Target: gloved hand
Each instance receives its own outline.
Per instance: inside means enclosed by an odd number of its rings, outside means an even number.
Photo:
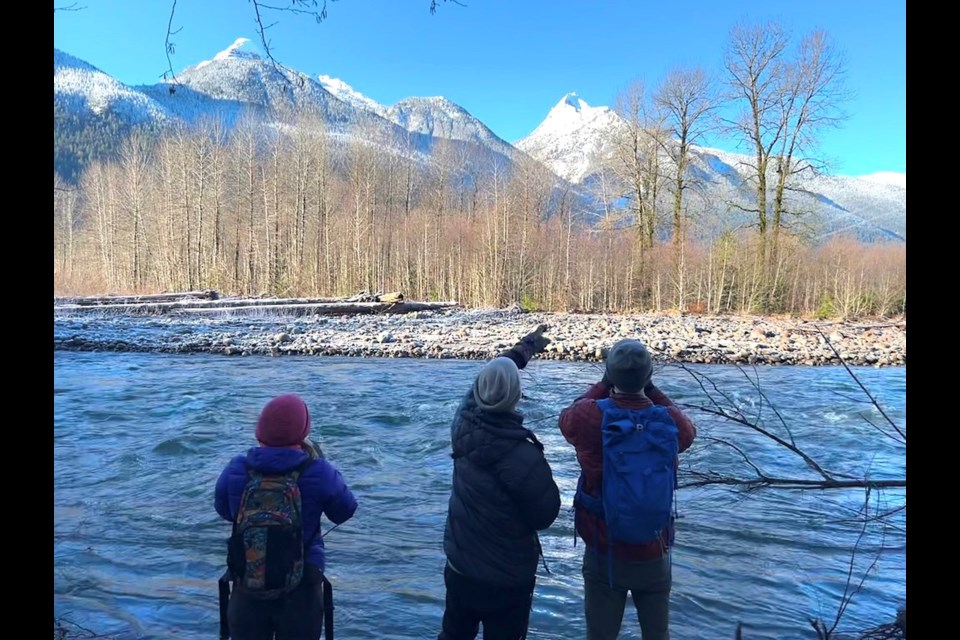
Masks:
[[[611,382],[606,371],[605,369],[601,382],[604,384],[608,387],[612,389],[614,385],[612,381]]]
[[[537,327],[537,329],[523,337],[522,341],[531,347],[534,355],[542,352],[551,341],[552,340],[542,335],[548,328],[546,324],[542,324]]]

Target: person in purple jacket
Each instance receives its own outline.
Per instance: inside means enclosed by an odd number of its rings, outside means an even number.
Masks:
[[[235,522],[248,476],[248,466],[261,473],[281,474],[292,470],[310,460],[300,474],[298,484],[301,495],[305,567],[301,583],[296,589],[276,600],[261,600],[244,593],[242,588],[235,588],[230,597],[227,614],[231,637],[235,640],[257,640],[284,639],[315,640],[320,638],[323,628],[322,578],[324,570],[324,543],[321,534],[321,516],[325,515],[336,525],[342,524],[354,515],[358,503],[338,470],[324,458],[320,449],[309,440],[311,423],[308,408],[298,395],[287,394],[276,397],[269,401],[261,411],[255,433],[259,446],[233,458],[217,479],[215,493],[215,507],[218,514],[230,523]]]

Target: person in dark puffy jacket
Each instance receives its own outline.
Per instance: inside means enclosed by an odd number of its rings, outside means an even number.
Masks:
[[[458,409],[451,427],[453,482],[444,536],[446,600],[439,640],[473,640],[482,623],[484,640],[519,640],[526,637],[539,559],[542,553],[537,532],[548,528],[558,516],[561,502],[559,491],[543,453],[543,446],[523,424],[523,416],[515,410],[521,395],[519,371],[550,342],[543,334],[547,327],[541,326],[509,350],[487,363],[477,376]]]
[[[294,640],[315,640],[321,637],[323,626],[322,575],[325,568],[324,543],[321,534],[321,516],[325,514],[332,523],[339,525],[353,517],[358,503],[338,470],[324,458],[319,448],[309,440],[311,424],[308,408],[299,396],[288,394],[273,398],[262,409],[256,427],[256,437],[260,445],[232,459],[217,480],[215,492],[215,509],[220,516],[231,523],[235,521],[248,477],[247,465],[263,473],[281,474],[296,468],[308,460],[312,460],[301,472],[298,483],[301,494],[305,567],[302,581],[296,589],[277,600],[260,600],[245,594],[238,583],[230,597],[228,615],[231,638],[235,640]]]

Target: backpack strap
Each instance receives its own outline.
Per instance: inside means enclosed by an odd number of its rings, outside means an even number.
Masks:
[[[308,457],[298,465],[290,473],[295,474],[296,479],[299,480],[299,478],[312,464],[314,460],[308,456]]]
[[[332,585],[325,575],[321,574],[323,594],[323,623],[325,636],[325,640],[334,640],[334,615],[333,592]]]
[[[296,481],[299,481],[299,479],[302,475],[316,460],[308,456],[307,459],[300,463],[291,473],[295,474]],[[316,530],[308,537],[304,537],[304,550],[308,549],[316,539],[321,529],[321,521],[319,518]]]

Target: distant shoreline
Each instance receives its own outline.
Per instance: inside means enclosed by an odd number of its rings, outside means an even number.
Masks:
[[[880,366],[906,366],[906,320],[840,322],[784,319],[757,316],[631,315],[522,312],[518,310],[463,310],[423,311],[400,315],[282,316],[256,312],[219,317],[188,317],[70,314],[54,311],[54,350],[177,353],[206,353],[232,356],[255,355],[297,355],[487,360],[540,324],[547,324],[553,341],[539,359],[598,363],[602,358],[602,350],[622,338],[637,338],[649,346],[658,362],[819,366],[823,365]]]

